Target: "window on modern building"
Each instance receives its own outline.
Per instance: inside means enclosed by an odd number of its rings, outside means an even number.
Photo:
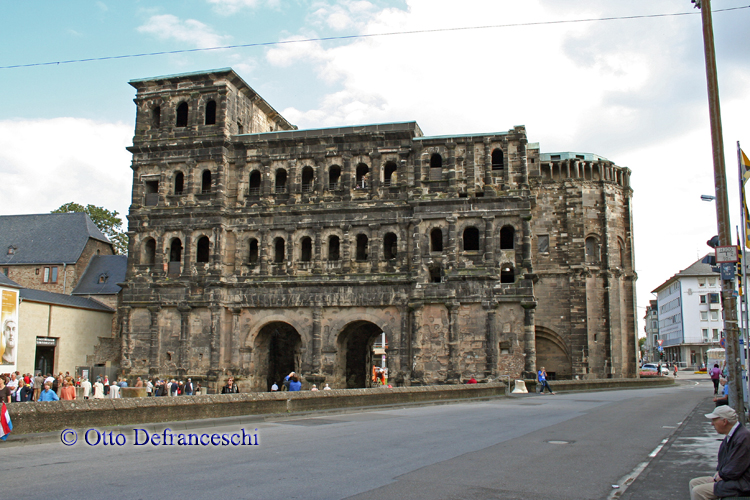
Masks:
[[[249,239],[249,246],[248,261],[250,264],[254,264],[258,263],[259,259],[259,249],[258,240],[254,238]]]
[[[205,263],[209,262],[210,250],[209,252],[210,244],[209,237],[203,236],[198,239],[196,253],[196,261],[199,263]]]
[[[700,295],[700,303],[702,304],[706,304],[707,302],[707,296],[705,295]]]
[[[497,148],[493,150],[491,156],[492,170],[503,170],[504,166],[504,157],[502,149]]]
[[[302,170],[302,192],[307,193],[313,191],[314,179],[314,169],[310,166],[305,166]]]
[[[712,293],[708,294],[709,298],[709,303],[713,304],[717,304],[720,303],[719,296],[719,294],[717,293]]]
[[[719,339],[719,330],[717,329],[712,329],[712,334],[713,332],[712,339],[714,341],[718,341]]]
[[[708,278],[707,283],[710,286],[716,286],[716,278]]]
[[[143,264],[145,265],[152,266],[155,264],[156,244],[155,240],[152,238],[147,238],[144,243]]]
[[[597,239],[594,237],[588,237],[585,241],[586,258],[586,262],[591,263],[595,263],[599,262],[599,245]]]
[[[216,122],[216,103],[213,99],[206,104],[205,119],[205,125],[214,125]]]
[[[501,283],[514,283],[515,279],[515,272],[513,267],[510,263],[506,263],[501,266]]]
[[[699,287],[705,287],[706,285],[706,279],[704,278],[698,278],[698,283]]]
[[[707,321],[708,319],[708,311],[702,311],[700,312],[701,320],[703,321]]]
[[[175,173],[174,182],[174,195],[182,195],[184,191],[184,174],[179,171]]]
[[[310,262],[312,259],[312,241],[310,237],[304,237],[301,239],[300,256],[300,261],[305,262]]]
[[[159,128],[160,126],[161,114],[161,110],[160,106],[156,106],[152,111],[152,124],[154,128]]]
[[[340,189],[339,185],[341,174],[341,169],[338,165],[334,165],[329,168],[329,191],[335,191]]]
[[[443,252],[443,234],[441,228],[433,228],[430,234],[430,248],[431,252]]]
[[[709,330],[707,329],[702,329],[702,336],[704,341],[708,341],[709,339],[709,333],[708,335]]]
[[[52,284],[57,283],[58,275],[58,266],[50,266],[48,267],[44,267],[43,274],[43,283],[47,283]]]
[[[182,244],[180,238],[175,238],[171,241],[170,248],[170,262],[181,262],[182,252]]]
[[[257,196],[260,194],[261,182],[261,176],[259,170],[254,170],[250,173],[249,182],[249,195],[253,196]]]
[[[431,283],[441,283],[443,280],[442,275],[442,271],[441,267],[435,266],[429,268],[430,280]]]
[[[397,242],[398,240],[396,234],[392,233],[388,233],[384,235],[383,246],[383,254],[385,260],[389,260],[396,259],[398,251],[397,246]]]
[[[463,233],[463,247],[464,251],[479,251],[479,230],[475,227],[466,227]]]
[[[274,241],[274,262],[279,264],[284,262],[285,258],[285,241],[282,237],[277,237]]]
[[[176,118],[175,127],[187,127],[188,123],[188,104],[185,102],[183,102],[178,105],[176,114]]]
[[[328,244],[328,261],[338,261],[340,258],[340,240],[338,236],[333,235],[329,237]]]
[[[361,163],[356,166],[356,189],[364,189],[369,187],[369,167],[365,164]]]
[[[212,190],[212,176],[210,170],[204,170],[202,173],[202,177],[201,192],[204,194],[210,193]]]
[[[711,311],[710,317],[711,315],[711,320],[716,321],[719,319],[719,315],[718,311]]]
[[[500,235],[500,250],[510,250],[514,249],[515,230],[512,226],[506,225],[501,228]]]
[[[287,174],[286,170],[282,169],[277,169],[275,177],[275,192],[280,194],[280,193],[286,193]]]
[[[549,235],[539,235],[537,239],[538,248],[538,252],[541,253],[549,253]]]
[[[391,186],[397,184],[396,177],[397,166],[395,162],[386,162],[384,169],[384,176],[383,180],[384,186]]]
[[[363,234],[358,234],[356,240],[356,261],[366,261],[368,257],[368,240],[367,236]]]

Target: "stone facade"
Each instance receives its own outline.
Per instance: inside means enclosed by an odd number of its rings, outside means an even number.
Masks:
[[[477,378],[530,375],[542,364],[557,378],[629,377],[635,375],[635,314],[629,172],[602,158],[558,159],[540,154],[537,146],[528,144],[524,126],[498,133],[426,138],[415,122],[298,131],[229,69],[135,81],[137,113],[133,152],[133,196],[129,219],[129,258],[121,311],[122,367],[133,375],[191,376],[217,386],[231,373],[245,390],[266,390],[294,369],[309,383],[327,383],[337,388],[369,386],[373,364],[381,365],[384,346],[390,379],[397,384],[455,383],[474,374]]]

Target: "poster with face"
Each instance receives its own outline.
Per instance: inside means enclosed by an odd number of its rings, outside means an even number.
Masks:
[[[18,340],[17,319],[18,292],[13,290],[2,290],[0,306],[0,324],[2,328],[0,331],[0,371],[13,371],[16,369]]]

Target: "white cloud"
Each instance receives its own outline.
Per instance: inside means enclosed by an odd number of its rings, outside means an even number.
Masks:
[[[260,5],[264,4],[271,8],[279,8],[281,4],[281,0],[206,0],[215,6],[216,11],[222,14],[232,14],[244,8],[255,8]]]
[[[132,142],[133,126],[120,123],[106,123],[76,118],[57,118],[44,120],[0,120],[0,175],[6,188],[0,198],[0,214],[4,215],[24,213],[46,213],[72,201],[85,205],[92,204],[118,211],[122,216],[128,213],[132,183],[131,154],[124,148]]]
[[[339,31],[355,28],[364,28],[371,18],[376,8],[372,3],[362,0],[342,0],[333,4],[326,2],[315,2],[312,7],[313,11],[309,18],[309,22],[314,25],[327,27]]]
[[[210,27],[203,23],[193,19],[181,20],[176,16],[168,14],[151,16],[146,23],[136,29],[140,32],[151,34],[162,40],[172,40],[187,43],[198,48],[208,48],[226,45],[229,41],[231,37],[216,34]]]

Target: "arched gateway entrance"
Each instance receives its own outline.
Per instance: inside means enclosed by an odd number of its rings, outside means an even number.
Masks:
[[[258,391],[270,391],[271,385],[275,382],[280,385],[286,375],[293,371],[299,372],[301,367],[301,337],[295,328],[285,322],[273,322],[264,326],[257,334],[253,348],[255,363],[253,390]]]
[[[364,388],[372,386],[371,377],[373,363],[381,367],[381,357],[373,357],[373,345],[380,342],[383,330],[373,323],[366,321],[355,321],[345,326],[338,337],[338,377],[346,388]]]

